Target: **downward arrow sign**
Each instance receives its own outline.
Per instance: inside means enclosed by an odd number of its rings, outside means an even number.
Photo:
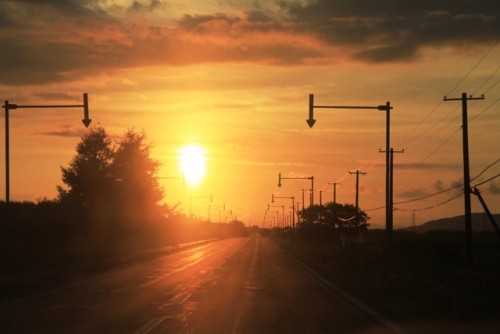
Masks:
[[[83,99],[84,117],[82,120],[83,123],[87,129],[91,122],[91,120],[89,117],[88,98],[88,94],[86,93],[83,94]]]
[[[314,118],[314,94],[309,94],[309,119],[305,120],[311,129],[314,125],[316,121]]]

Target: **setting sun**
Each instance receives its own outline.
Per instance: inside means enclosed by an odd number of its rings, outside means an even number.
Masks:
[[[202,179],[206,171],[206,157],[204,148],[196,144],[192,144],[190,145],[184,146],[180,149],[179,160],[179,166],[187,184],[191,186],[197,185]]]

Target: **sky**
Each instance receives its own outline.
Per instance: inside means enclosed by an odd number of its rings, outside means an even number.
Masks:
[[[385,226],[385,153],[386,111],[353,109],[315,109],[316,123],[312,129],[307,126],[309,93],[314,93],[316,105],[378,106],[391,102],[391,147],[405,153],[394,153],[394,227],[401,228],[439,218],[463,215],[462,102],[443,101],[443,97],[460,98],[463,92],[485,100],[468,100],[470,174],[492,212],[500,213],[500,131],[500,72],[500,3],[496,0],[453,1],[335,0],[209,0],[205,1],[155,0],[4,0],[0,2],[0,97],[19,105],[82,103],[82,93],[88,93],[92,124],[102,126],[116,139],[129,129],[144,131],[151,146],[151,156],[162,164],[158,176],[165,191],[165,203],[187,213],[215,221],[236,218],[252,225],[273,224],[275,212],[289,211],[292,199],[277,199],[271,204],[271,196],[292,197],[302,207],[302,190],[311,188],[308,178],[314,176],[314,203],[332,201],[332,182],[337,182],[336,201],[354,204],[356,178],[351,172],[358,170],[367,173],[359,176],[359,207],[370,215],[372,228]],[[10,199],[16,201],[57,197],[56,185],[62,185],[60,168],[68,165],[84,132],[81,110],[75,109],[19,109],[10,111]],[[183,145],[199,144],[206,151],[206,174],[197,186],[184,185],[179,178],[179,153]],[[5,198],[5,128],[0,125],[0,200]],[[482,212],[478,199],[472,198],[472,212]],[[285,179],[278,188],[278,174],[294,179]]]

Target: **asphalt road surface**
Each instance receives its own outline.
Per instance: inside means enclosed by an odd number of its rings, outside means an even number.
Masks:
[[[382,333],[394,333],[394,330],[340,295],[300,265],[269,239],[257,236],[246,238],[236,238],[217,241],[184,250],[71,284],[54,290],[0,304],[0,333],[128,333],[135,334],[158,333]]]

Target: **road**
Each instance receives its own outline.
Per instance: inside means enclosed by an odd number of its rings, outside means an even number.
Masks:
[[[139,263],[54,290],[0,305],[0,333],[128,333],[135,334],[158,333],[380,333],[393,333],[393,331],[328,287],[284,252],[272,241],[267,238],[255,236],[247,238],[235,238],[216,241]]]

